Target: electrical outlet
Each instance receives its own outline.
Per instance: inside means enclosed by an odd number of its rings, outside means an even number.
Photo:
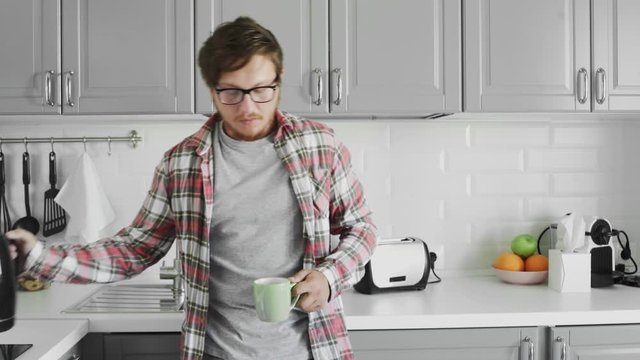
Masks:
[[[435,262],[435,269],[443,269],[444,267],[445,261],[444,246],[440,244],[435,248],[437,249],[429,249],[430,251],[435,253],[437,257],[437,259]]]

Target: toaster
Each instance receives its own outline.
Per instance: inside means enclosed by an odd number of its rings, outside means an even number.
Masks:
[[[404,238],[384,239],[379,241],[369,261],[365,266],[365,273],[363,277],[354,287],[356,291],[366,294],[371,294],[390,291],[407,290],[425,290],[430,273],[433,268],[432,258],[427,245],[422,239],[411,237]]]

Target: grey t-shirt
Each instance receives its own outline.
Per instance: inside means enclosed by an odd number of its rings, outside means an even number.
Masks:
[[[210,239],[211,262],[210,266],[208,322],[205,346],[205,353],[224,359],[251,359],[306,360],[311,358],[308,334],[308,314],[293,309],[288,320],[277,323],[262,322],[257,318],[252,293],[252,281],[261,277],[289,277],[301,269],[304,246],[302,235],[302,216],[287,173],[273,146],[273,134],[265,138],[249,142],[236,140],[226,135],[219,123],[213,138],[214,164],[214,200]]]

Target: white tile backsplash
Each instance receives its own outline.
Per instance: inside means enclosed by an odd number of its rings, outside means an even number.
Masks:
[[[595,170],[599,167],[598,152],[594,149],[566,149],[544,148],[535,148],[527,150],[525,157],[525,169],[528,171],[539,171],[544,172],[565,171],[588,170]]]
[[[501,174],[497,173],[489,174],[477,174],[472,176],[471,195],[492,196],[518,196],[545,195],[549,194],[550,190],[549,174],[531,173],[533,174]]]
[[[528,232],[537,235],[552,221],[568,211],[574,211],[607,217],[616,228],[624,229],[630,236],[635,255],[640,241],[640,146],[640,126],[632,121],[524,120],[514,115],[512,119],[497,121],[485,119],[393,120],[325,120],[351,150],[353,166],[363,184],[382,237],[416,236],[426,240],[431,250],[441,252],[437,266],[449,270],[487,269],[498,252],[507,250],[512,236]],[[104,232],[111,233],[129,223],[139,208],[150,183],[153,171],[163,152],[199,127],[203,121],[195,116],[191,119],[154,121],[144,120],[60,124],[44,122],[36,126],[0,122],[0,137],[125,136],[135,128],[144,138],[136,149],[125,143],[113,143],[111,156],[107,155],[107,143],[87,143],[87,149],[97,166],[106,192],[118,217]],[[43,193],[48,187],[47,160],[50,144],[29,144],[32,161],[31,205],[35,216],[42,219]],[[6,156],[10,206],[14,220],[24,215],[21,175],[22,144],[6,144],[2,146]],[[62,186],[84,148],[82,144],[57,144],[55,148],[58,155],[58,187]],[[56,236],[48,241],[63,241],[63,236]],[[158,276],[153,269],[146,276]]]
[[[503,147],[513,147],[520,148],[524,146],[543,146],[548,145],[550,141],[549,134],[549,127],[545,124],[527,122],[523,122],[514,117],[513,123],[490,123],[480,124],[475,122],[470,125],[470,146]]]
[[[447,151],[445,169],[452,172],[474,172],[479,171],[483,172],[504,171],[521,171],[523,168],[523,151],[520,149],[489,149],[473,147],[468,149]]]
[[[604,195],[613,194],[616,190],[615,178],[608,173],[560,173],[558,174],[553,174],[553,193],[560,196],[569,195]]]

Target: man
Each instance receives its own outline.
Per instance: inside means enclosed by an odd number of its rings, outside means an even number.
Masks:
[[[210,88],[217,111],[198,131],[167,151],[156,169],[151,189],[133,223],[113,236],[87,245],[59,245],[44,249],[34,236],[21,229],[6,233],[15,254],[26,259],[27,274],[47,280],[79,283],[115,281],[131,277],[160,260],[177,239],[187,299],[182,337],[182,359],[353,359],[344,322],[340,294],[360,279],[364,265],[375,247],[377,235],[359,183],[352,171],[348,151],[328,127],[278,110],[280,83],[283,73],[281,48],[272,33],[249,18],[241,17],[232,22],[222,24],[203,45],[198,60],[202,75]],[[266,276],[287,276],[296,284],[292,293],[301,296],[289,319],[279,323],[260,322],[256,316],[251,293],[252,280]],[[331,247],[331,234],[340,236],[337,246]]]

